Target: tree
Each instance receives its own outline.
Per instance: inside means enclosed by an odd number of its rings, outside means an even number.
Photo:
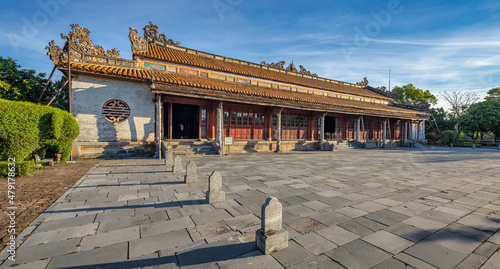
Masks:
[[[435,132],[440,133],[447,130],[454,130],[457,123],[457,119],[453,114],[446,112],[444,108],[438,108],[436,109],[432,109],[432,116],[430,120],[429,119],[430,124],[426,124],[426,132]],[[435,129],[435,125],[437,125],[437,130]]]
[[[463,91],[456,90],[449,92],[444,91],[441,95],[447,102],[450,106],[453,114],[458,117],[464,114],[471,105],[475,103],[479,100],[477,93],[470,91]]]
[[[479,135],[483,136],[485,133],[492,132],[496,140],[500,139],[500,99],[491,99],[489,100],[471,105],[467,112],[460,117],[459,120],[460,129],[468,135],[472,137],[476,137]]]
[[[421,103],[422,101],[429,104],[435,105],[437,103],[437,99],[429,90],[424,91],[415,87],[413,84],[408,84],[401,87],[397,86],[393,88],[393,92],[395,95],[395,103],[400,104],[409,104],[413,105]]]
[[[497,99],[500,100],[500,87],[490,89],[487,93],[487,97],[486,95],[485,100]]]
[[[46,73],[38,73],[34,70],[23,69],[16,61],[10,58],[4,58],[0,56],[0,98],[15,101],[25,101],[35,103],[37,103],[40,96],[47,82]],[[57,80],[50,83],[40,103],[43,104],[47,104],[67,79],[64,75],[60,80]],[[51,106],[63,109],[64,110],[68,110],[68,101],[67,99],[68,87],[66,86],[55,100]]]

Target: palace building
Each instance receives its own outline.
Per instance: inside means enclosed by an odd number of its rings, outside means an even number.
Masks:
[[[67,42],[62,49],[52,40],[47,48],[49,56],[57,68],[70,77],[70,109],[80,126],[80,136],[74,141],[73,157],[93,157],[122,154],[160,154],[166,150],[180,149],[183,145],[195,150],[218,153],[252,151],[327,150],[353,143],[368,147],[407,145],[409,141],[424,140],[425,121],[429,118],[424,112],[395,106],[392,98],[368,86],[368,80],[355,84],[320,77],[308,71],[302,66],[297,69],[293,63],[286,65],[284,61],[276,63],[254,63],[187,48],[159,33],[156,25],[151,23],[144,28],[144,36],[139,38],[137,29],[130,28],[129,36],[134,59],[122,59],[117,49],[105,51],[101,46],[93,44],[89,37],[90,31],[78,25],[71,25],[72,29],[68,36],[61,35]]]

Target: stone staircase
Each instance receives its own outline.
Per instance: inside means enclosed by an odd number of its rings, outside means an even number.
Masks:
[[[164,141],[164,145],[166,145],[166,151],[172,151],[174,155],[193,155],[197,154],[208,155],[213,155],[218,154],[216,150],[213,146],[211,142],[204,140],[181,140],[175,141]]]

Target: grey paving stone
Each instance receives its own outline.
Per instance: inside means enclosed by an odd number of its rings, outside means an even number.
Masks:
[[[119,261],[123,261],[127,259],[127,255],[128,243],[121,243],[114,245],[107,246],[100,248],[66,255],[53,258],[48,265],[46,269],[53,268],[87,268],[99,266]]]
[[[220,269],[231,269],[235,268],[250,269],[279,269],[284,267],[280,264],[270,255],[264,255],[259,251],[256,251],[228,260],[217,263]]]
[[[386,231],[382,230],[369,235],[362,238],[363,240],[384,250],[391,253],[396,254],[400,252],[414,244],[414,243],[401,237],[395,235]]]
[[[301,219],[296,219],[286,223],[289,227],[293,229],[299,233],[303,235],[306,234],[325,228],[326,226],[310,218],[299,218]]]
[[[176,254],[179,264],[183,268],[205,268],[216,263],[231,259],[249,253],[257,251],[255,242],[241,243],[228,241],[220,241],[204,245],[180,252]]]
[[[160,234],[167,233],[173,231],[180,230],[191,227],[195,225],[191,218],[187,217],[180,218],[166,221],[156,222],[152,224],[146,224],[140,226],[141,237],[143,238],[153,236]]]
[[[43,260],[21,264],[15,267],[17,269],[35,269],[46,268],[46,267],[50,261],[48,258],[47,260]],[[3,265],[9,265],[8,261],[1,266],[4,267]],[[15,264],[20,264],[17,262],[12,262],[12,264],[17,263]]]
[[[308,269],[312,268],[319,269],[343,269],[344,267],[337,263],[333,261],[328,257],[325,255],[318,255],[320,256],[312,257],[304,261],[294,265],[290,267],[287,268],[292,269]]]
[[[429,219],[424,218],[422,217],[416,216],[403,221],[403,223],[422,229],[430,231],[436,231],[445,227],[447,224]]]
[[[349,220],[352,219],[342,214],[338,213],[334,211],[329,211],[331,212],[323,212],[313,215],[310,216],[310,218],[315,220],[327,226],[329,226],[344,222]]]
[[[193,221],[194,221],[196,225],[202,225],[208,223],[216,222],[222,220],[232,218],[232,217],[226,210],[222,209],[216,211],[210,212],[201,213],[196,215],[192,215],[191,217]]]
[[[347,230],[360,236],[365,236],[373,233],[374,231],[370,229],[369,229],[362,225],[358,223],[351,220],[352,221],[348,221],[338,224],[338,226]]]
[[[408,218],[408,216],[389,210],[382,210],[363,216],[366,218],[375,221],[384,225],[388,226],[401,222],[406,219]]]
[[[93,223],[96,217],[96,213],[92,213],[87,215],[79,216],[72,218],[63,219],[50,221],[44,221],[36,228],[36,232],[43,232],[53,230],[57,230],[59,229],[71,227],[85,225]]]
[[[468,256],[468,254],[445,247],[438,244],[427,241],[421,241],[403,252],[407,254],[419,259],[423,261],[439,268],[453,268],[456,266],[464,259]]]
[[[257,229],[261,223],[260,219],[253,214],[248,214],[244,215],[241,215],[237,217],[233,218],[226,219],[225,221],[234,231],[238,231],[245,232],[252,228],[253,228],[257,226]]]
[[[403,262],[406,264],[407,264],[412,267],[420,269],[420,268],[425,269],[434,269],[438,268],[425,262],[421,260],[407,254],[403,253],[400,253],[396,255],[395,254],[394,258]]]
[[[351,218],[356,218],[361,217],[368,214],[369,213],[352,207],[342,207],[344,208],[337,209],[336,212],[338,212]]]
[[[500,252],[496,252],[492,257],[487,260],[481,268],[484,269],[498,269],[500,264]]]
[[[472,253],[460,263],[457,267],[457,268],[466,269],[471,269],[480,268],[483,263],[487,260],[487,258],[476,254],[474,253]]]
[[[410,266],[403,262],[399,260],[392,258],[391,258],[371,268],[374,269],[410,269],[415,267]]]
[[[498,221],[498,218],[492,217],[483,216],[478,214],[471,214],[464,217],[457,221],[458,223],[472,227],[479,230],[486,231],[495,232],[500,229],[500,221]]]
[[[463,236],[458,234],[449,232],[444,230],[440,230],[432,235],[425,239],[425,241],[430,241],[448,248],[452,249],[466,253],[470,253],[474,251],[484,240],[476,240],[472,238]]]
[[[79,251],[89,250],[95,248],[99,248],[107,245],[111,245],[138,239],[140,238],[140,231],[139,226],[134,226],[136,227],[131,227],[115,230],[105,233],[101,233],[96,235],[88,236],[82,238],[78,250]]]
[[[98,234],[129,227],[132,227],[146,224],[150,224],[152,223],[150,219],[146,216],[144,215],[142,216],[126,218],[110,219],[103,221],[99,223],[99,227],[97,232]]]
[[[377,231],[386,228],[387,226],[383,224],[370,220],[364,217],[360,217],[360,218],[353,219],[353,221],[363,226],[372,230],[373,231]]]
[[[58,241],[41,245],[37,245],[19,248],[19,249],[16,253],[16,263],[27,263],[32,262],[43,259],[51,258],[56,256],[65,255],[76,251],[81,240],[80,238],[74,238],[74,239]]]
[[[360,236],[356,234],[350,232],[344,229],[337,226],[331,226],[324,229],[317,231],[316,232],[316,233],[325,238],[340,246],[350,242],[359,238],[360,238]]]
[[[484,242],[473,252],[477,254],[486,257],[490,257],[493,253],[499,249],[499,245],[489,242]]]
[[[156,252],[161,250],[172,249],[192,242],[191,238],[186,230],[178,230],[172,232],[161,234],[154,236],[143,238],[136,240],[129,241],[129,257],[133,258]]]
[[[217,221],[219,222],[205,224],[187,228],[187,230],[193,241],[197,241],[225,234],[232,232],[232,229],[223,221]]]
[[[294,241],[289,241],[288,246],[287,248],[276,252],[271,253],[271,254],[275,259],[279,261],[279,263],[286,267],[288,267],[303,261],[311,257],[313,255],[305,249]]]
[[[391,257],[388,253],[376,247],[361,240],[356,240],[343,246],[341,246],[325,253],[329,257],[340,264],[347,268],[359,269],[370,268],[378,264]]]
[[[25,246],[31,246],[69,239],[74,238],[86,236],[95,234],[99,224],[96,223],[89,224],[80,226],[64,228],[57,230],[46,231],[46,232],[35,233],[28,238],[23,244]]]
[[[337,247],[337,245],[319,235],[315,233],[310,233],[308,234],[307,234],[295,237],[294,240],[303,247],[310,252],[315,255],[318,255],[325,252]]]
[[[434,231],[430,231],[422,229],[420,229],[410,225],[402,223],[398,223],[387,228],[385,230],[392,233],[414,242],[416,242],[420,241],[434,233]]]

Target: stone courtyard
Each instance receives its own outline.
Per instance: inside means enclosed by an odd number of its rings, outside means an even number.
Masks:
[[[26,238],[16,253],[16,262],[5,261],[0,268],[16,265],[21,268],[296,268],[500,268],[500,151],[486,149],[401,148],[382,150],[349,150],[337,152],[308,152],[232,154],[223,158],[212,156],[182,156],[184,171],[188,161],[196,162],[198,183],[184,184],[185,172],[173,173],[163,160],[150,159],[104,160],[94,167],[64,195],[35,220],[21,235]],[[283,227],[289,234],[288,248],[264,256],[256,247],[255,232],[260,228],[261,206],[269,196],[277,197],[283,208]],[[205,199],[208,188],[208,178],[215,170],[221,174],[226,201],[208,204]],[[6,258],[5,249],[1,257]]]

